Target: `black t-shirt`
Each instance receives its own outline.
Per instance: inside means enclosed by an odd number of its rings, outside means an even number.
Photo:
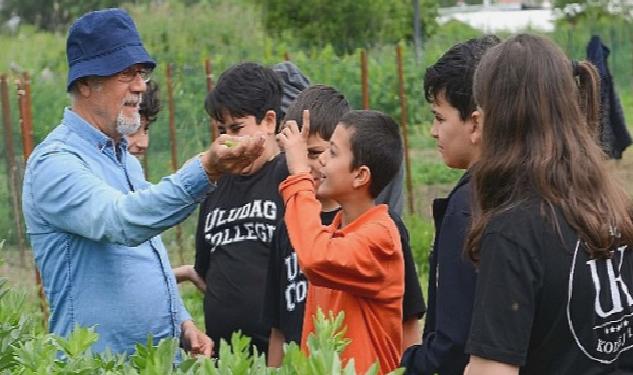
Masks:
[[[286,342],[301,342],[301,337],[308,283],[306,278],[300,269],[295,252],[291,245],[284,220],[279,223],[275,236],[268,266],[268,277],[264,307],[264,321],[269,325],[282,331]],[[421,319],[426,310],[422,293],[409,244],[409,237],[407,229],[401,219],[396,215],[390,212],[390,216],[394,221],[400,233],[404,258],[405,280],[405,288],[403,302],[403,315],[405,321],[411,318]],[[321,212],[321,220],[324,225],[330,225],[338,211]]]
[[[607,260],[591,259],[581,241],[559,211],[556,216],[560,229],[560,236],[551,220],[542,217],[539,203],[529,202],[499,215],[490,221],[481,239],[481,257],[470,336],[467,346],[468,353],[484,358],[521,367],[520,374],[633,374],[633,297],[633,255],[628,247],[613,248],[613,256]]]
[[[278,190],[279,185],[288,175],[285,157],[281,154],[265,164],[261,170],[250,176],[229,175],[221,178],[215,190],[209,194],[201,206],[196,237],[196,254],[195,269],[200,276],[205,278],[207,286],[204,301],[206,332],[218,346],[222,338],[229,341],[232,333],[238,330],[250,337],[260,353],[266,353],[270,327],[261,320],[265,289],[267,268],[271,244],[278,221],[283,218],[284,206]]]

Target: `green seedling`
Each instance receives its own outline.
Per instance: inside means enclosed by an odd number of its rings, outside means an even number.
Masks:
[[[228,140],[226,141],[225,141],[224,145],[228,147],[233,147],[239,144],[237,143],[239,142],[232,140]]]

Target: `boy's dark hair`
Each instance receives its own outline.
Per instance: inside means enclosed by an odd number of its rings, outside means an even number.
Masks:
[[[368,167],[371,173],[370,195],[375,199],[388,183],[394,178],[400,167],[403,155],[403,147],[398,124],[389,116],[379,111],[363,110],[354,110],[345,114],[339,122],[346,128],[352,130],[350,137],[351,149],[353,156],[351,168],[354,169],[364,165]]]
[[[455,45],[442,55],[436,63],[426,69],[424,80],[424,91],[425,99],[430,103],[434,101],[440,93],[444,92],[444,97],[450,105],[458,110],[462,121],[466,120],[476,108],[472,92],[472,85],[474,73],[479,62],[487,49],[501,42],[496,35],[485,35]]]
[[[239,118],[251,115],[255,117],[257,124],[260,124],[267,111],[272,110],[277,114],[277,124],[280,120],[280,109],[282,93],[281,83],[277,75],[270,69],[256,63],[247,62],[235,65],[221,74],[215,87],[207,96],[205,100],[205,109],[210,116],[219,122],[223,122],[223,115],[228,114],[232,117]]]
[[[351,110],[350,106],[345,96],[332,87],[323,85],[315,85],[306,89],[298,95],[295,101],[288,109],[284,121],[291,120],[296,121],[300,129],[303,125],[303,110],[310,110],[310,135],[318,134],[322,138],[327,141],[331,138],[333,132],[343,115]]]
[[[148,120],[147,126],[156,120],[157,115],[161,109],[161,105],[159,95],[159,88],[158,84],[154,81],[148,81],[146,84],[146,91],[143,93],[141,103],[139,109],[139,114],[144,117]]]

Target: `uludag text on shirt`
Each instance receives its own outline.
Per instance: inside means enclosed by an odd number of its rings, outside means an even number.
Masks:
[[[205,220],[205,239],[210,244],[212,253],[219,246],[250,240],[258,240],[268,244],[271,241],[276,227],[277,217],[277,207],[274,201],[268,200],[254,200],[239,207],[223,209],[217,208],[209,212]],[[263,220],[271,222],[265,224]]]

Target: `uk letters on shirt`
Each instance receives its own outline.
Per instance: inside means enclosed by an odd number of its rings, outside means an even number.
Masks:
[[[569,327],[576,343],[582,352],[589,358],[600,363],[607,364],[614,362],[623,352],[629,350],[633,345],[633,297],[631,293],[633,289],[633,253],[625,246],[617,248],[610,259],[589,259],[579,240],[575,250],[569,277],[569,283],[567,309],[567,315]],[[586,294],[592,295],[592,304],[587,303]]]

